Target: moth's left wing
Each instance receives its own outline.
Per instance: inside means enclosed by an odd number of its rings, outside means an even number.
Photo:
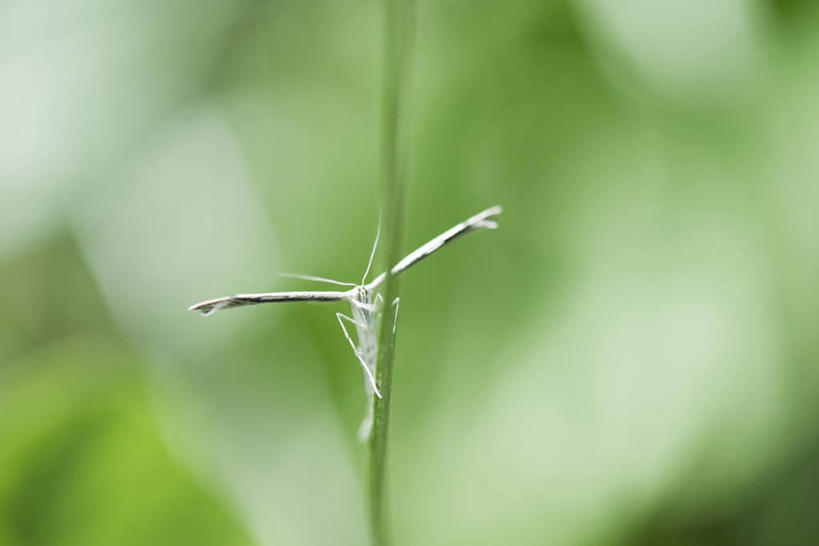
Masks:
[[[217,311],[237,307],[266,303],[289,302],[333,302],[348,299],[348,293],[335,291],[297,291],[293,292],[280,292],[249,294],[243,294],[204,301],[189,307],[188,311],[198,311],[205,315],[209,315]]]

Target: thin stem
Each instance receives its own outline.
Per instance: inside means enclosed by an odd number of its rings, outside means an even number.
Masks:
[[[402,257],[403,203],[407,163],[406,95],[408,90],[414,29],[414,0],[384,0],[384,37],[382,135],[382,185],[385,243],[387,264],[384,285],[385,302],[392,302],[399,296],[399,285],[389,272],[389,267]],[[379,337],[379,348],[375,378],[383,397],[374,399],[374,420],[369,446],[369,476],[368,491],[370,524],[373,546],[386,546],[389,542],[386,502],[386,456],[394,355],[394,340],[393,331],[395,319],[393,313],[385,313]]]

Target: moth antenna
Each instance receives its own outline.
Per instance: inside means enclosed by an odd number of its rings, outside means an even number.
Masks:
[[[362,285],[366,283],[366,279],[370,271],[372,265],[379,241],[381,228],[382,218],[380,213],[379,216],[377,231],[374,243],[371,252],[367,266],[361,282]]]
[[[303,280],[322,282],[336,285],[353,287],[358,286],[353,283],[339,281],[332,279],[310,275],[298,273],[294,273],[280,272],[278,276],[291,278],[295,278]]]

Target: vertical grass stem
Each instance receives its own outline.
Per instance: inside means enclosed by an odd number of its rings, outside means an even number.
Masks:
[[[396,263],[402,257],[403,217],[403,204],[407,174],[409,136],[407,126],[407,99],[414,41],[415,17],[414,0],[382,0],[384,9],[382,126],[381,151],[383,221],[387,276],[384,285],[384,302],[392,302],[399,294],[399,284],[389,273],[390,265]],[[386,475],[387,442],[394,357],[393,313],[385,312],[379,338],[379,348],[376,371],[376,382],[383,397],[374,399],[374,422],[369,444],[369,471],[368,490],[370,526],[373,546],[389,545]]]

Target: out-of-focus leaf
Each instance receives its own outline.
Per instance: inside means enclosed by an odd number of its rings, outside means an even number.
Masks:
[[[140,378],[137,360],[120,346],[102,338],[72,338],[45,347],[3,369],[0,391],[0,511],[0,543],[11,546],[42,545],[172,545],[185,544],[242,545],[251,543],[232,513],[209,488],[170,455],[158,431],[150,401],[150,386]]]

